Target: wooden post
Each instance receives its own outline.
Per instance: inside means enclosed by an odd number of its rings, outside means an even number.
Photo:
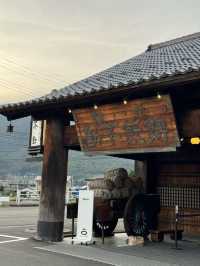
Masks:
[[[147,168],[146,185],[146,192],[149,193],[156,193],[156,189],[158,176],[158,161],[152,159],[150,160],[151,159],[147,160]]]
[[[144,185],[145,193],[147,189],[147,180],[146,182],[147,174],[147,163],[144,159],[143,161],[135,160],[135,173],[136,177],[141,177],[143,181]]]
[[[47,119],[46,124],[43,165],[42,176],[41,194],[40,201],[39,218],[37,231],[37,235],[38,239],[45,241],[62,241],[63,237],[64,216],[65,198],[66,185],[67,167],[67,153],[64,147],[64,119],[59,117],[52,117]]]

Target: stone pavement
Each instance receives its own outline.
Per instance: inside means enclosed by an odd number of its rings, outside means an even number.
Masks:
[[[184,266],[200,266],[200,241],[192,241],[188,240],[182,241],[180,243],[181,250],[174,250],[174,243],[168,239],[162,243],[155,243],[149,242],[144,246],[127,246],[125,242],[125,238],[122,234],[120,237],[107,239],[104,246],[98,240],[96,245],[86,246],[82,245],[71,245],[69,240],[66,240],[61,243],[40,247],[38,248],[41,250],[74,257],[92,261],[96,262],[100,262],[111,265],[120,266],[167,266],[171,265]]]

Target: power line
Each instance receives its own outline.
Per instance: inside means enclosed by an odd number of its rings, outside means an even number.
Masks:
[[[3,82],[2,83],[0,79],[0,86],[4,89],[14,92],[17,92],[17,94],[28,97],[29,98],[35,98],[35,96],[31,94],[26,92],[26,91],[23,92],[22,88],[16,88],[16,86],[12,86],[12,88],[10,84],[9,86],[7,82],[7,84]]]
[[[41,76],[43,78],[45,76],[51,79],[51,76],[53,75],[57,77],[60,77],[61,79],[60,81],[60,79],[58,80],[59,82],[62,81],[63,78],[64,79],[66,78],[61,75],[59,74],[61,73],[51,73],[53,74],[50,76],[46,73],[42,74],[42,75],[39,73],[32,70],[29,66],[20,64],[20,68],[21,67],[27,71],[34,73]],[[15,61],[19,61],[19,58],[11,56],[8,57],[7,55],[7,58],[0,57],[2,58],[0,59],[4,59],[3,60],[8,62],[9,63],[13,64],[17,66],[19,66],[19,64]],[[63,83],[64,81],[66,84],[66,80],[63,80]]]
[[[0,80],[0,86],[2,86],[7,89],[10,90],[12,90],[13,92],[13,90],[20,94],[24,96],[25,95],[33,98],[34,96],[26,92],[22,92],[22,90],[15,88],[17,87],[12,87],[12,88],[7,84],[3,82]]]
[[[13,61],[6,59],[2,59],[5,61],[10,62],[10,64],[7,64],[9,63],[0,63],[0,66],[7,69],[7,70],[12,71],[16,73],[21,75],[22,74],[21,71],[23,72],[23,76],[25,74],[30,76],[30,75],[37,79],[42,81],[45,82],[52,83],[52,82],[60,84],[61,83],[65,83],[66,85],[66,81],[60,80],[58,80],[54,78],[53,79],[45,75],[44,77],[44,75],[37,72],[35,72],[26,67],[22,66],[24,65],[19,65],[19,64]],[[10,69],[10,65],[11,64],[12,64],[16,67],[15,68],[14,70],[12,65]],[[21,68],[23,70],[18,70]]]
[[[13,74],[13,72],[18,75],[25,77],[25,75],[28,75],[26,74],[30,75],[29,73],[26,73],[23,69],[22,71],[17,69],[14,69],[12,66],[10,69],[9,65],[1,64],[0,63],[0,67],[12,72]],[[31,77],[32,75],[35,79],[36,78],[41,81],[50,83],[54,82],[55,83],[59,83],[51,80],[48,80],[44,78],[39,78],[33,74],[31,74]]]
[[[9,89],[12,89],[20,93],[21,93],[22,89],[22,88],[20,88],[16,89],[16,85],[13,86],[15,86],[15,90],[13,87],[11,88],[10,85],[7,85],[11,82],[7,82],[6,88]],[[34,94],[30,94],[31,91],[30,90],[28,94],[27,90],[26,92],[27,88],[23,88],[25,91],[23,94],[27,94],[27,95],[32,97],[33,98],[36,96]],[[21,73],[19,73],[20,75],[24,77],[25,76]],[[4,80],[4,85],[2,86],[5,86],[5,82]]]
[[[67,86],[66,82],[61,75],[57,73],[53,73],[50,75],[34,71],[29,67],[26,65],[20,64],[16,61],[18,61],[22,59],[10,56],[6,58],[1,57],[0,67],[9,71],[12,73],[16,73],[18,76],[22,76],[25,79],[29,78],[27,79],[33,78],[49,84],[50,83],[53,87],[52,82],[59,85],[60,88],[61,86],[62,87],[60,83],[64,83],[64,85],[65,86]],[[26,85],[18,82],[12,83],[13,87],[9,84],[12,82],[1,79],[0,81],[0,85],[9,90],[12,90],[24,96],[35,97],[32,90],[26,87]],[[41,89],[40,88],[36,88],[35,87],[34,92],[41,91]],[[4,57],[5,55],[1,52]],[[57,78],[60,77],[59,79]]]
[[[24,96],[27,96],[33,98],[39,97],[38,93],[42,91],[41,90],[40,88],[34,88],[34,92],[36,92],[36,95],[35,93],[34,95],[32,90],[27,88],[28,87],[23,87],[27,85],[16,83],[16,84],[12,82],[0,79],[0,85],[1,85],[5,88],[9,90],[15,91],[16,92]],[[44,94],[43,92],[42,94]],[[12,84],[14,85],[11,85]]]
[[[12,87],[13,86],[21,91],[22,91],[22,89],[27,93],[32,95],[32,97],[34,96],[33,91],[27,87],[27,85],[22,83],[14,82],[8,80],[4,80],[1,78],[0,80],[1,82],[7,84],[5,85],[11,86],[12,83]],[[40,88],[36,88],[35,90],[34,88],[34,92],[38,90],[42,91],[41,90]]]

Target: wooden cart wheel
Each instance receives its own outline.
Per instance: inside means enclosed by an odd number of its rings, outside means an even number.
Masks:
[[[104,221],[103,225],[104,227],[104,235],[107,236],[112,236],[113,234],[113,232],[118,222],[118,218],[114,217],[112,220],[108,221]],[[102,236],[102,223],[98,220],[94,218],[93,227],[94,232],[96,237],[98,237]]]
[[[96,201],[95,204],[94,214],[93,225],[93,230],[95,234],[95,236],[99,237],[102,236],[102,226],[104,230],[104,236],[112,236],[113,234],[113,232],[118,222],[118,219],[115,214],[111,206],[109,201]]]
[[[147,215],[145,207],[144,196],[143,194],[139,194],[135,196],[130,198],[127,203],[125,208],[124,215],[124,224],[125,230],[128,236],[134,235],[135,236],[143,236],[145,239],[149,233],[148,230],[147,219]]]

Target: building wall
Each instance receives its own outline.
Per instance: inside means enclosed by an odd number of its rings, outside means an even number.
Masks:
[[[167,162],[165,163],[163,162],[158,164],[158,175],[156,189],[160,195],[161,201],[161,210],[159,220],[159,227],[168,229],[174,227],[174,217],[175,211],[174,206],[178,204],[181,213],[188,214],[200,213],[200,163],[196,162]],[[200,234],[200,215],[195,217],[189,217],[181,219],[180,223],[180,227],[184,228],[184,232],[195,234]]]

